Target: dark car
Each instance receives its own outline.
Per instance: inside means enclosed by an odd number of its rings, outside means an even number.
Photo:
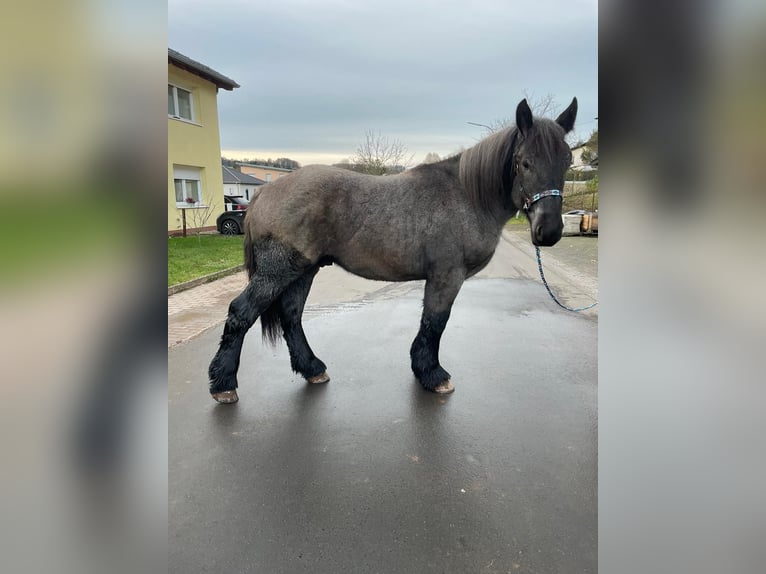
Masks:
[[[242,233],[244,227],[243,223],[246,211],[242,210],[233,210],[221,213],[217,218],[216,223],[219,233],[227,235],[236,235]]]
[[[225,211],[245,211],[249,203],[248,201],[244,199],[240,196],[226,196],[225,194],[224,199]]]

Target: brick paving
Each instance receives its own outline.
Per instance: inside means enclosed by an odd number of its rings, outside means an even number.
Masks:
[[[168,296],[168,348],[185,342],[204,331],[221,323],[225,320],[230,302],[245,288],[247,282],[245,270],[235,274]],[[322,268],[315,280],[307,302],[305,316],[309,316],[329,306],[361,300],[373,293],[390,289],[391,283],[371,281],[354,276],[336,266]]]
[[[212,282],[201,285],[168,297],[168,348],[184,342],[226,319],[229,302],[243,290],[247,283],[246,272],[242,271]]]

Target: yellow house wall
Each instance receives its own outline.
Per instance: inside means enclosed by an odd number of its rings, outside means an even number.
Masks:
[[[214,83],[169,64],[168,69],[168,82],[192,92],[194,123],[168,117],[168,232],[182,229],[181,211],[176,207],[174,185],[173,164],[201,168],[200,177],[203,203],[213,206],[210,217],[204,227],[215,227],[215,219],[219,213],[224,211],[220,143],[217,103],[217,89]],[[187,212],[187,228],[192,227],[191,218]]]

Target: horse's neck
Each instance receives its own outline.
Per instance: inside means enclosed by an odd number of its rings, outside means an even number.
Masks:
[[[499,236],[502,230],[509,220],[517,214],[518,208],[512,202],[510,196],[510,192],[506,195],[500,196],[490,205],[484,205],[470,200],[474,209],[478,215],[480,221],[484,222],[483,227],[487,228],[487,232]]]

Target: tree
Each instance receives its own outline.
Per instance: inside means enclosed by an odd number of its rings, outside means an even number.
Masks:
[[[397,173],[403,171],[412,161],[414,154],[409,155],[406,147],[398,138],[392,141],[378,133],[368,130],[365,134],[365,140],[359,145],[353,158],[354,170],[373,175],[382,175],[390,173]]]
[[[540,97],[534,97],[529,94],[527,90],[523,90],[523,95],[527,102],[534,116],[541,117],[547,117],[553,113],[557,107],[554,96],[550,93]],[[502,118],[491,121],[489,125],[482,124],[471,122],[468,123],[486,128],[489,134],[494,133],[515,124],[515,117],[506,116]]]
[[[588,141],[584,144],[586,148],[582,153],[581,158],[584,164],[589,165],[598,159],[598,131],[596,128],[592,133]]]
[[[191,221],[191,226],[196,234],[199,242],[201,242],[200,236],[211,215],[215,212],[217,203],[213,200],[206,205],[204,204],[201,205],[195,202],[194,198],[188,197],[186,201],[189,207],[181,208],[183,221],[183,236],[186,237],[186,223],[187,219]]]
[[[299,162],[288,158],[277,158],[273,163],[273,167],[277,167],[285,169],[298,169],[300,166]]]
[[[236,160],[224,157],[222,157],[222,163],[228,167],[235,169],[242,163],[249,164],[254,164],[293,170],[300,168],[300,163],[289,158],[277,158],[275,161],[270,158],[265,160],[258,158],[245,158],[241,160]]]
[[[592,133],[586,145],[597,152],[598,150],[598,129],[595,129]]]
[[[551,118],[555,116],[556,112],[559,107],[553,95],[549,93],[544,96],[532,96],[526,89],[522,92],[534,116]],[[467,123],[485,128],[488,135],[506,128],[515,124],[515,117],[506,116],[502,118],[491,121],[489,125],[472,122]],[[571,132],[565,136],[565,138],[570,147],[576,143],[576,136],[575,132]]]

